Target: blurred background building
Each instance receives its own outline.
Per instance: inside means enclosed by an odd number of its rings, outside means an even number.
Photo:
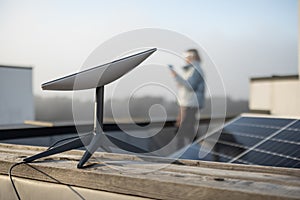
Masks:
[[[8,66],[0,65],[0,93],[1,91],[0,98],[0,124],[18,124],[22,123],[26,120],[34,120],[35,116],[34,107],[34,100],[32,88],[32,67],[24,67]]]

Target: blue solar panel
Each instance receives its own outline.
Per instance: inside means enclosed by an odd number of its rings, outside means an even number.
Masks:
[[[220,136],[218,139],[211,137],[209,137],[195,144],[183,154],[182,158],[207,160],[214,161],[256,165],[275,166],[279,167],[300,168],[300,121],[293,119],[270,118],[258,117],[238,117],[231,122],[224,126]],[[215,144],[211,151],[209,151],[207,155],[200,159],[198,155],[201,147],[205,142],[210,142],[210,144]]]
[[[297,128],[299,124],[299,120],[293,120],[291,119],[288,124],[286,124],[277,131],[273,132],[270,137],[263,140],[259,143],[255,145],[243,155],[238,158],[239,159],[248,161],[254,164],[274,166],[283,167],[289,167],[293,168],[296,167],[300,167],[300,144],[297,140],[296,137],[300,135],[300,130]],[[273,126],[278,126],[278,124],[273,124]],[[294,137],[297,141],[293,140]]]
[[[297,156],[299,145],[296,144],[286,143],[281,142],[273,141],[268,140],[261,145],[256,148],[258,149],[270,152],[276,154],[280,154],[284,156],[286,156],[297,157]]]
[[[245,124],[235,123],[228,126],[224,127],[223,132],[226,132],[234,135],[235,133],[239,134],[259,136],[266,137],[270,135],[275,131],[281,129],[278,127],[279,128],[272,127],[254,126],[254,124]]]
[[[253,117],[241,117],[236,121],[234,122],[239,124],[241,123],[255,125],[262,125],[272,127],[283,127],[287,125],[293,121],[293,119],[289,119],[271,118]]]
[[[252,151],[247,154],[241,157],[240,160],[245,160],[251,163],[259,165],[276,166],[282,166],[284,163],[284,159],[286,159],[279,156],[273,155],[270,156],[270,154],[256,151]]]
[[[222,134],[219,139],[219,140],[233,143],[234,144],[238,144],[246,147],[250,147],[258,143],[261,139],[258,137],[252,137],[254,136],[250,134],[244,135],[246,134],[242,134],[232,133],[233,134],[226,132],[222,132]]]
[[[300,143],[300,131],[284,130],[275,136],[270,139],[272,140],[276,140],[274,141],[278,140],[281,141],[281,140],[285,141],[296,142]]]
[[[298,131],[299,133],[300,127],[300,121],[297,122],[289,127],[291,129],[299,129],[294,131]]]

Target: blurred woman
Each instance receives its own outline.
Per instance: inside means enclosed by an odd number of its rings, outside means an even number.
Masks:
[[[191,143],[196,135],[197,131],[194,126],[199,124],[199,119],[196,118],[199,114],[199,110],[204,107],[205,95],[205,87],[204,74],[200,64],[201,64],[201,59],[197,50],[195,49],[188,49],[184,54],[186,64],[183,68],[183,76],[179,75],[171,66],[170,68],[172,73],[178,86],[178,101],[180,108],[180,110],[177,118],[176,125],[180,134],[183,137],[182,140],[188,139],[188,141],[181,141],[180,148],[187,144]]]

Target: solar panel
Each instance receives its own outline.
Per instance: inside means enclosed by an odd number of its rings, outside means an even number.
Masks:
[[[264,117],[260,117],[240,116],[230,122],[223,127],[220,137],[216,139],[213,134],[210,136],[191,146],[181,157],[184,159],[198,159],[210,161],[258,165],[296,168],[300,168],[300,123],[299,119],[288,119]],[[215,144],[211,151],[204,147],[208,144]],[[200,155],[205,155],[205,157],[199,158],[198,154]]]
[[[272,138],[272,140],[277,141],[286,141],[294,143],[294,142],[299,143],[300,141],[300,134],[298,130],[298,132],[293,130],[285,130],[283,131],[277,135]],[[298,129],[300,129],[299,127]]]
[[[289,129],[296,129],[294,130],[299,132],[300,126],[300,121],[299,120],[291,126],[290,125]],[[298,129],[298,130],[297,131],[297,129]]]

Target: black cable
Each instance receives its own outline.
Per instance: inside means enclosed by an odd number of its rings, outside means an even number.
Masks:
[[[26,163],[24,162],[19,162],[14,164],[10,167],[9,172],[9,177],[13,187],[13,189],[18,199],[19,200],[21,200],[20,196],[14,183],[12,177],[12,172],[13,168],[17,166]]]
[[[21,162],[19,162],[14,164],[9,168],[9,172],[8,172],[11,183],[13,187],[13,189],[18,199],[18,200],[22,200],[21,199],[16,187],[12,178],[12,172],[13,168],[15,168],[17,166],[26,163],[23,161]],[[50,146],[48,149],[48,150],[55,146],[56,145],[64,141],[72,139],[79,138],[79,136],[72,136],[74,137],[65,138],[58,141],[57,141],[51,145]]]
[[[73,139],[79,138],[79,136],[73,136],[71,137],[62,139],[55,142],[49,146],[47,150],[51,149],[52,148],[58,144],[64,141],[70,140]]]
[[[16,187],[12,178],[12,172],[13,168],[14,168],[19,165],[26,163],[27,164],[26,162],[22,161],[23,162],[19,162],[14,164],[9,168],[9,172],[8,172],[11,183],[13,187],[13,189],[18,199],[18,200],[22,200],[21,199]],[[74,136],[67,138],[62,139],[55,142],[51,145],[49,146],[48,150],[52,148],[58,144],[64,141],[65,141],[78,138],[81,137],[85,137],[89,135],[90,134],[92,133],[86,133],[85,135],[79,136]]]
[[[19,162],[14,164],[9,168],[9,172],[8,172],[11,183],[13,187],[13,189],[18,199],[19,200],[21,200],[21,198],[19,194],[12,178],[12,172],[13,168],[17,166],[26,163],[23,161],[21,162]],[[92,133],[88,133],[82,136],[74,136],[62,139],[55,142],[51,145],[49,146],[48,150],[54,147],[58,144],[64,141],[70,140],[72,139],[76,139],[80,137],[85,137],[89,135],[90,134]]]
[[[49,146],[47,150],[51,149],[52,148],[58,144],[64,141],[71,140],[72,139],[76,139],[80,137],[85,137],[89,135],[90,134],[92,133],[87,133],[87,134],[80,136],[74,136],[67,138],[62,139],[55,142]]]
[[[70,190],[74,192],[80,199],[84,200],[85,198],[78,192],[69,185],[67,184],[62,183],[58,180],[54,178],[46,173],[38,169],[33,166],[32,166],[27,163],[23,162],[19,162],[14,164],[10,167],[9,171],[9,175],[11,183],[12,183],[13,189],[18,199],[19,200],[21,200],[21,198],[13,181],[12,176],[12,172],[13,168],[19,165],[24,164],[25,164],[35,170],[39,172],[53,180],[57,182],[58,183],[65,185],[70,188]]]

